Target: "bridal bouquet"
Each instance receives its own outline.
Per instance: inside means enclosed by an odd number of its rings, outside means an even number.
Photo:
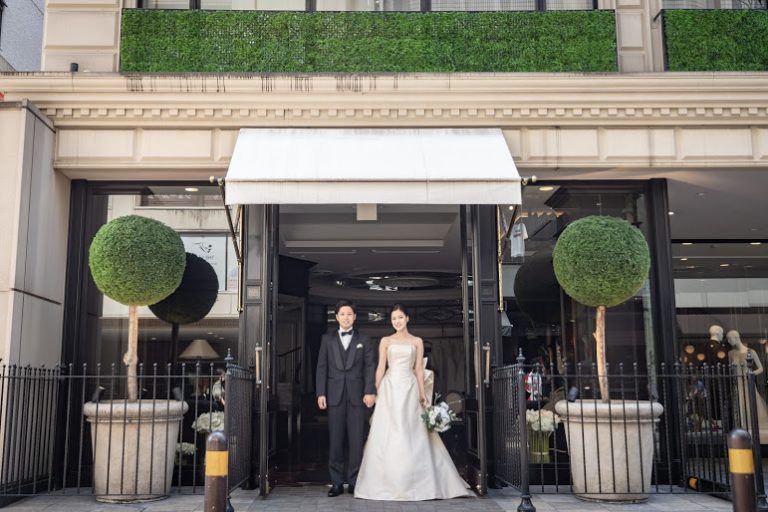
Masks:
[[[445,401],[442,401],[426,408],[421,417],[429,431],[441,433],[450,429],[452,422],[458,419],[456,415]]]

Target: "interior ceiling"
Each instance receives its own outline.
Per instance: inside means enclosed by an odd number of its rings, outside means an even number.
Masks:
[[[341,298],[371,302],[401,300],[432,301],[450,301],[460,298],[460,262],[459,207],[454,205],[377,205],[377,219],[373,221],[357,220],[357,206],[351,205],[284,205],[280,207],[280,254],[316,263],[310,271],[311,294],[335,300]]]
[[[666,178],[668,182],[669,207],[675,213],[670,218],[672,238],[677,240],[694,239],[720,240],[724,239],[741,240],[752,239],[768,241],[768,202],[765,197],[768,190],[768,172],[764,169],[712,169],[673,170],[654,169],[644,170],[611,169],[595,171],[561,170],[537,173],[539,180],[645,180],[653,178]],[[527,198],[527,188],[523,196],[523,203]]]

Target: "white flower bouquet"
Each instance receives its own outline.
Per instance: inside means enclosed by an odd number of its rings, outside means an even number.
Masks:
[[[526,419],[530,452],[530,462],[535,464],[538,463],[550,463],[549,444],[549,440],[551,433],[555,431],[561,420],[559,416],[552,411],[546,410],[526,410]]]
[[[215,431],[223,431],[224,429],[225,421],[224,412],[205,412],[199,415],[197,419],[192,423],[191,427],[196,431],[200,433],[209,433]]]
[[[176,445],[176,453],[174,461],[175,465],[181,466],[182,462],[188,460],[187,457],[194,455],[196,451],[196,447],[194,444],[186,442],[181,442]]]
[[[526,410],[526,422],[531,430],[550,433],[555,431],[557,426],[561,421],[558,415],[549,410]]]
[[[441,433],[450,429],[452,422],[458,419],[455,413],[451,410],[446,402],[442,401],[426,408],[422,414],[421,417],[427,428],[431,432],[436,432]]]

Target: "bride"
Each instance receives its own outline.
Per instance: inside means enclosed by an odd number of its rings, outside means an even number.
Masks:
[[[397,304],[392,307],[391,322],[396,333],[382,339],[379,348],[379,361],[376,373],[377,399],[370,430],[358,476],[354,494],[356,498],[376,500],[411,501],[452,498],[468,495],[467,485],[459,475],[439,435],[428,431],[421,418],[422,410],[430,404],[425,393],[423,369],[423,340],[410,334],[407,328],[409,319],[404,306]]]

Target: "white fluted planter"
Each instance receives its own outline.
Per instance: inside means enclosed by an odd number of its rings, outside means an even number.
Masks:
[[[90,425],[94,464],[94,493],[98,501],[109,502],[133,502],[157,500],[168,496],[172,482],[175,454],[181,420],[188,407],[186,402],[163,400],[144,400],[137,402],[117,401],[89,402],[84,405],[84,412]]]
[[[647,500],[651,488],[652,466],[654,450],[654,427],[663,412],[663,406],[657,402],[613,400],[609,402],[586,400],[571,402],[563,400],[554,405],[556,412],[564,420],[569,453],[573,489],[578,498],[593,501],[625,502],[642,502]]]

